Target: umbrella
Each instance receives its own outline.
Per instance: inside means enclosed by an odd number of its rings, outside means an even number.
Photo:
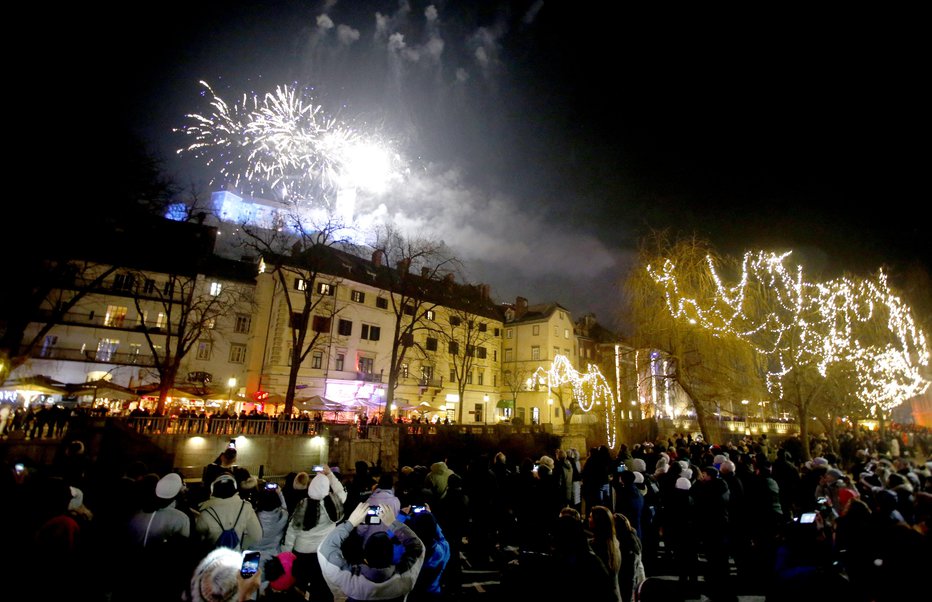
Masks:
[[[295,398],[295,407],[303,410],[326,411],[339,411],[344,408],[338,403],[318,395],[305,398]]]
[[[9,381],[2,386],[0,390],[9,391],[30,391],[45,395],[65,394],[69,393],[65,385],[46,376],[32,376]]]
[[[93,395],[95,400],[99,398],[134,400],[139,397],[130,389],[102,379],[92,381],[66,385],[70,394],[74,396]]]

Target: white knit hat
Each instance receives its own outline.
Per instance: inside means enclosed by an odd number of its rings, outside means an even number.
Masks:
[[[678,489],[685,490],[689,490],[691,486],[691,482],[687,478],[681,477],[676,480],[675,487]]]
[[[330,489],[330,483],[328,477],[322,473],[318,473],[312,480],[308,488],[308,495],[311,499],[320,500],[324,498],[328,493]]]

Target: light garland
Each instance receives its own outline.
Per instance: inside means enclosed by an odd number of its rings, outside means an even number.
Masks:
[[[929,362],[929,352],[924,333],[916,326],[909,307],[890,291],[886,275],[881,271],[876,278],[854,281],[842,278],[822,283],[811,283],[804,280],[802,266],[789,270],[783,263],[791,254],[745,253],[741,264],[741,275],[734,287],[725,285],[711,257],[707,257],[707,266],[714,285],[711,292],[703,292],[701,299],[690,297],[681,289],[674,263],[668,258],[658,270],[649,264],[646,269],[656,284],[662,288],[667,307],[674,319],[682,320],[718,335],[736,336],[773,361],[766,375],[768,391],[783,399],[783,381],[793,370],[805,366],[814,366],[822,377],[826,377],[828,369],[833,364],[848,362],[854,367],[859,387],[859,399],[867,408],[888,411],[910,398],[926,391],[930,383],[919,373]],[[772,308],[763,308],[752,303],[755,298],[751,287],[763,287],[774,302]]]
[[[598,405],[605,405],[605,412],[606,430],[609,447],[614,449],[617,437],[616,428],[616,402],[610,386],[597,366],[588,364],[586,373],[582,374],[575,369],[568,358],[562,355],[556,355],[549,369],[539,367],[526,382],[529,389],[536,383],[546,385],[548,389],[558,389],[565,384],[570,384],[575,398],[584,412],[590,412]]]

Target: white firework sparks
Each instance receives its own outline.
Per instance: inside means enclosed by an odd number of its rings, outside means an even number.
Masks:
[[[188,114],[191,124],[179,129],[194,140],[178,152],[190,153],[205,161],[208,166],[215,167],[224,182],[255,196],[270,196],[299,204],[332,207],[338,190],[358,186],[377,187],[368,180],[376,170],[360,168],[360,148],[365,150],[364,160],[382,170],[383,180],[387,177],[391,156],[382,144],[365,139],[344,124],[326,115],[321,106],[308,101],[302,92],[290,86],[281,86],[261,97],[244,95],[238,104],[230,105],[217,95],[206,82],[200,82],[212,96],[210,115]]]

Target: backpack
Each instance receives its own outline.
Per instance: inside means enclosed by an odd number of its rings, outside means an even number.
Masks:
[[[221,532],[214,545],[215,548],[223,547],[236,550],[240,548],[241,544],[239,536],[235,529],[243,510],[245,506],[245,502],[243,502],[235,520],[233,524],[229,529],[225,529],[216,511],[209,507],[206,512],[211,515],[221,528]]]

